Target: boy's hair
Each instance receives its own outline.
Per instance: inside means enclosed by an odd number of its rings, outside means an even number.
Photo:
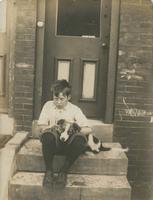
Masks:
[[[64,79],[59,80],[55,81],[55,82],[51,88],[51,90],[55,96],[57,96],[61,93],[63,93],[63,95],[69,96],[71,93],[71,87],[68,81]]]

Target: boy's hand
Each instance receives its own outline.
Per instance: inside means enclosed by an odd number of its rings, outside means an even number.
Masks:
[[[41,137],[44,132],[44,130],[48,129],[46,128],[51,128],[47,125],[38,125],[38,131],[39,135],[38,136],[41,141]]]
[[[38,125],[38,126],[40,133],[43,133],[44,130],[50,128],[48,125]]]

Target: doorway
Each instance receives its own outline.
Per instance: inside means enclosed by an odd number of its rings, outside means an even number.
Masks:
[[[57,0],[46,0],[45,32],[44,41],[43,87],[42,100],[42,105],[51,98],[50,92],[50,88],[53,82],[57,79],[66,79],[71,83],[72,89],[72,102],[81,108],[87,117],[94,118],[99,118],[103,119],[105,114],[106,89],[107,81],[107,76],[108,58],[109,48],[111,1],[109,0]]]

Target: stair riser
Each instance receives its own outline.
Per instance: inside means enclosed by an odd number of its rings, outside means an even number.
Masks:
[[[51,191],[51,189],[44,189],[40,186],[27,186],[11,185],[9,189],[9,198],[8,200],[45,200],[52,200],[50,199],[57,200],[105,200],[130,200],[130,193],[131,193],[130,189],[126,188],[115,189],[111,188],[110,189],[106,188],[101,189],[97,188],[93,189],[94,188],[87,188],[71,187],[67,188],[63,190],[62,189],[58,190]]]
[[[111,125],[106,125],[108,126],[104,125],[106,126],[99,125],[95,125],[94,127],[93,125],[94,135],[95,135],[103,142],[111,142],[113,141],[112,137],[113,139],[113,129]]]
[[[73,165],[70,171],[71,173],[76,174],[88,174],[107,175],[126,175],[127,173],[128,160],[126,159],[98,159],[94,158],[94,160],[89,158],[87,159],[79,158]],[[42,172],[46,170],[45,169],[43,158],[42,156],[28,155],[24,155],[20,154],[18,155],[17,156],[17,169],[20,171]],[[60,156],[56,156],[54,160],[54,171],[57,172],[59,171],[64,162],[64,157]]]

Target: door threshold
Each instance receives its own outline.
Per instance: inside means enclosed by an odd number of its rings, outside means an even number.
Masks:
[[[103,126],[107,125],[105,126],[109,125],[112,126],[114,124],[112,123],[105,123],[100,119],[98,119],[88,118],[88,120],[91,124],[96,125],[105,125]]]

